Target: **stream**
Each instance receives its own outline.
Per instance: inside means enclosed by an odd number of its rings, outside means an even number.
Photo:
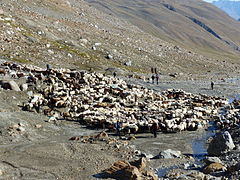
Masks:
[[[207,155],[207,148],[206,143],[209,138],[214,136],[216,133],[216,129],[213,123],[214,122],[210,122],[207,130],[200,136],[193,139],[192,142],[191,146],[192,148],[192,157],[196,160],[191,164],[199,165],[203,165],[202,161]],[[182,166],[181,166],[174,165],[169,167],[159,168],[157,169],[157,173],[159,177],[163,177],[171,170],[179,168],[182,168]],[[190,163],[189,166],[190,168]],[[187,168],[188,170],[188,167]]]

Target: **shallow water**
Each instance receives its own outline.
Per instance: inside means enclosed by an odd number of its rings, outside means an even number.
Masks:
[[[216,129],[212,121],[210,124],[209,122],[209,126],[207,130],[208,131],[203,131],[203,132],[199,137],[193,138],[192,143],[191,141],[192,152],[192,156],[193,156],[195,160],[194,164],[200,165],[201,164],[202,164],[201,160],[205,158],[207,155],[207,148],[206,143],[207,139],[208,139],[216,134]],[[172,165],[174,166],[158,168],[156,171],[158,177],[162,177],[166,176],[166,175],[169,171],[178,168],[182,168],[175,165]]]
[[[212,121],[211,123],[210,121],[209,125],[208,130],[203,133],[203,135],[201,137],[194,139],[192,143],[193,156],[197,162],[198,161],[199,161],[203,159],[207,154],[207,150],[206,143],[207,139],[208,139],[216,134],[216,132],[215,134],[216,129]]]

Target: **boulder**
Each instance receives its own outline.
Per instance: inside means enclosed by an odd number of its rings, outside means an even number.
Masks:
[[[161,158],[167,159],[176,158],[181,158],[182,156],[182,155],[181,151],[176,151],[171,149],[167,149],[167,150],[160,152],[158,157]]]
[[[209,146],[207,150],[209,155],[212,156],[218,156],[222,154],[226,153],[232,150],[235,146],[233,142],[232,138],[229,132],[227,131],[225,131],[225,132],[217,134],[212,140],[209,144]]]
[[[159,179],[152,170],[147,170],[144,174],[145,177],[150,180],[158,180]]]
[[[9,80],[11,81],[1,81],[0,83],[2,88],[4,89],[8,89],[16,91],[21,91],[18,85],[15,81]]]
[[[128,61],[124,63],[124,65],[129,66],[133,65],[132,64],[132,61]]]
[[[130,165],[130,163],[126,161],[117,161],[108,169],[104,171],[106,174],[106,176],[111,178],[125,180],[141,180],[141,174],[138,169],[137,167]]]
[[[102,140],[110,138],[109,137],[107,133],[103,131],[104,132],[102,132],[95,136],[95,139]]]
[[[24,84],[20,85],[21,92],[22,91],[27,91],[28,87],[28,84]]]
[[[217,157],[208,157],[202,160],[207,164],[205,165],[209,165],[213,163],[218,163],[223,164],[221,160]]]
[[[113,59],[113,56],[109,54],[105,57],[108,59]]]
[[[208,174],[219,171],[226,171],[227,169],[225,166],[220,163],[213,163],[209,165],[204,168],[203,171],[205,174]]]
[[[147,162],[146,158],[140,158],[140,159],[133,162],[130,162],[131,165],[137,167],[141,173],[146,167],[146,164]]]

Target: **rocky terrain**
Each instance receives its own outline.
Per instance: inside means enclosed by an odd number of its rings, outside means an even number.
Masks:
[[[158,38],[163,39],[168,42],[172,42],[188,49],[203,55],[211,57],[220,61],[230,61],[235,64],[237,62],[237,58],[239,51],[239,38],[237,38],[240,24],[215,6],[209,3],[199,0],[154,0],[150,1],[146,0],[131,1],[123,0],[116,0],[110,1],[104,0],[100,1],[94,0],[85,0],[100,10],[113,15],[113,16],[120,17],[135,25],[145,32],[149,33]]]
[[[199,11],[199,3],[205,7],[206,3],[198,0],[193,6],[198,8],[186,7],[195,13],[184,14],[183,4],[160,3],[165,12],[178,13],[177,17],[188,18],[187,22],[195,23],[194,27],[204,34],[207,29],[212,32],[208,40],[213,40],[214,53],[183,44],[162,38],[121,17],[116,17],[114,13],[105,12],[100,7],[94,8],[95,1],[71,0],[51,1],[47,0],[37,1],[27,0],[14,1],[2,0],[0,11],[0,130],[0,178],[5,179],[157,179],[237,179],[239,169],[239,119],[239,102],[236,97],[239,93],[239,63],[236,59],[238,39],[233,37],[239,27],[236,25],[230,37],[224,29],[218,30],[218,20],[213,23],[214,27],[209,29],[210,25],[204,20],[192,19]],[[159,84],[151,82],[150,69],[154,67],[159,74]],[[156,139],[151,133],[155,122],[159,127]],[[118,120],[121,124],[120,135],[116,133],[115,125]],[[210,82],[214,80],[214,87],[210,88]],[[215,49],[222,51],[217,56]],[[230,24],[235,21],[227,18]],[[217,35],[219,44],[214,41]],[[225,19],[221,12],[215,11]],[[146,8],[145,0],[142,6]],[[209,44],[204,41],[201,45]],[[217,30],[214,38],[215,26]],[[200,24],[201,29],[195,24]]]
[[[1,118],[1,148],[1,173],[3,178],[10,178],[67,179],[74,179],[78,177],[82,179],[92,179],[96,178],[131,179],[135,177],[139,179],[157,179],[157,175],[162,178],[176,179],[183,178],[193,179],[200,178],[205,178],[237,177],[238,165],[238,134],[234,127],[238,127],[238,100],[229,105],[226,99],[213,96],[187,93],[181,90],[169,90],[161,92],[138,85],[130,84],[119,78],[96,73],[66,69],[45,69],[30,65],[22,65],[4,61],[1,65]],[[221,129],[230,130],[234,140],[226,141],[226,148],[219,152],[219,148],[215,149],[218,145],[209,146],[208,152],[215,158],[209,157],[205,159],[206,166],[197,157],[197,153],[207,153],[198,149],[192,149],[192,144],[198,137],[203,135],[209,121],[214,122]],[[127,129],[126,133],[135,133],[135,135],[123,134],[121,138],[115,137],[113,127],[116,120],[121,120],[123,129]],[[153,122],[157,122],[160,126],[158,138],[152,138],[149,129]],[[218,140],[213,140],[208,142],[219,144]],[[208,140],[203,138],[201,144],[205,144]],[[86,127],[96,128],[101,130],[91,130]],[[234,158],[235,162],[229,161],[229,157]],[[102,130],[107,129],[108,134]],[[186,130],[191,132],[181,132]],[[225,144],[220,146],[225,148]],[[217,155],[220,159],[216,160]]]
[[[1,38],[0,56],[13,61],[23,63],[34,64],[43,67],[48,63],[60,67],[76,68],[88,70],[90,69],[108,73],[115,71],[119,74],[149,73],[150,67],[157,67],[159,71],[164,74],[175,73],[181,73],[191,78],[192,74],[196,77],[211,74],[218,72],[222,74],[227,73],[238,73],[239,67],[238,61],[234,61],[234,55],[228,53],[228,59],[224,56],[208,56],[208,50],[204,53],[197,52],[199,48],[195,49],[185,48],[181,45],[171,44],[127,22],[114,16],[105,13],[92,7],[92,5],[82,0],[74,1],[50,1],[46,0],[42,1],[6,1],[1,1],[0,20],[1,26],[0,30]]]

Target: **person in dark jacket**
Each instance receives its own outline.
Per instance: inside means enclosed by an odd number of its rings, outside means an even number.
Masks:
[[[157,131],[159,127],[158,126],[157,122],[154,121],[151,127],[151,131],[153,134],[155,139],[157,136]]]
[[[119,120],[114,124],[115,130],[116,128],[116,133],[119,137],[120,138],[121,137],[120,132],[121,124]]]
[[[211,84],[211,88],[213,91],[214,86],[214,82],[212,80]]]

